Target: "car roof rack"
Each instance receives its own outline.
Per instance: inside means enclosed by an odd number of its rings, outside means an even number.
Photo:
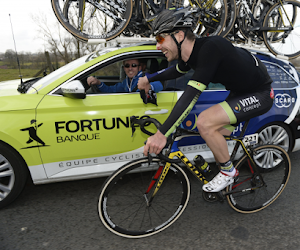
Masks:
[[[156,41],[154,37],[141,37],[137,36],[135,37],[118,37],[111,40],[107,41],[104,39],[88,39],[88,44],[91,45],[107,44],[109,46],[114,46],[118,47],[135,44],[138,45],[152,45],[156,43]],[[233,43],[233,45],[237,47],[241,47],[251,51],[255,53],[259,53],[268,56],[272,57],[276,57],[283,60],[289,61],[289,58],[285,56],[281,55],[274,55],[271,53],[269,51],[264,45],[258,45],[254,44],[249,38],[249,41],[245,44],[239,44]]]
[[[88,39],[88,44],[91,45],[107,44],[110,46],[118,46],[132,44],[136,44],[138,43],[146,45],[147,44],[154,44],[156,41],[154,37],[146,38],[148,37],[117,37],[117,38],[107,41],[104,39]]]

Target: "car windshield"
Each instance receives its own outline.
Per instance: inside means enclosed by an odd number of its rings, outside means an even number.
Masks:
[[[31,91],[27,91],[28,94],[32,94],[37,92],[36,91],[40,90],[48,85],[66,74],[76,68],[84,64],[85,63],[94,59],[111,51],[118,49],[119,48],[105,48],[107,49],[100,50],[84,56],[73,61],[65,65],[46,76],[42,78],[36,82],[31,86],[33,88],[28,88],[32,90]]]
[[[42,78],[38,81],[36,82],[32,85],[32,89],[36,90],[40,90],[54,81],[58,79],[72,70],[84,64],[85,63],[87,58],[91,56],[92,55],[87,55],[85,56],[80,58],[73,61],[54,71],[48,75]],[[34,92],[28,91],[28,93],[35,93],[35,90]]]

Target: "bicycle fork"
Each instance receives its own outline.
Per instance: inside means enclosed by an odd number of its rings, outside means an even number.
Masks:
[[[148,207],[149,206],[150,206],[153,199],[156,194],[160,188],[169,170],[171,164],[167,162],[165,166],[159,166],[159,167],[152,179],[148,188],[144,194],[144,197]],[[155,186],[154,190],[150,198],[151,199],[148,199],[147,194],[151,191],[154,186]]]
[[[153,199],[159,190],[170,168],[171,164],[172,163],[166,162],[165,166],[160,166],[154,175],[145,193],[144,192],[144,197],[147,204],[147,206],[151,206],[151,203]],[[200,180],[205,184],[208,183],[208,182],[205,177],[186,157],[180,150],[179,151],[173,152],[169,154],[169,158],[172,159],[177,156],[191,172]],[[148,195],[153,188],[154,188],[153,192],[149,200],[147,195]]]

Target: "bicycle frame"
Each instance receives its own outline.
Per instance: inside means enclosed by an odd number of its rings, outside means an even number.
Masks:
[[[204,184],[208,183],[205,176],[199,171],[197,167],[190,162],[186,156],[182,153],[178,147],[178,142],[183,138],[187,136],[195,136],[199,135],[200,136],[198,132],[192,131],[188,131],[184,129],[178,129],[173,135],[174,141],[170,146],[168,157],[170,159],[177,157],[187,168],[196,178]],[[257,169],[256,164],[252,157],[253,153],[252,149],[247,149],[243,142],[244,135],[246,130],[249,123],[249,120],[245,122],[245,123],[240,136],[224,136],[226,140],[235,140],[236,142],[230,158],[231,161],[233,161],[240,146],[242,146],[243,151],[248,155],[254,167],[250,166],[252,173],[258,173],[262,181],[262,187],[265,183],[261,175]],[[150,185],[144,195],[146,199],[149,206],[162,184],[166,176],[171,165],[171,163],[167,162],[164,167],[160,167],[157,171]],[[146,197],[146,196],[150,191],[154,185],[155,180],[158,180],[156,184],[153,192],[149,200]],[[235,192],[234,191],[223,193],[222,196],[230,195],[234,193],[243,192],[244,190]],[[181,136],[177,137],[177,131],[184,131],[188,134]],[[256,187],[252,189],[256,189],[260,187]]]
[[[166,1],[164,0],[162,0],[162,6],[161,4],[160,8],[155,7],[155,5],[153,1],[154,0],[142,0],[140,1],[144,1],[150,10],[152,10],[154,14],[155,15],[159,13],[164,9],[165,9],[166,5]]]

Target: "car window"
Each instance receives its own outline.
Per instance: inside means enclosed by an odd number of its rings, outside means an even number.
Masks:
[[[103,68],[94,72],[93,73],[92,75],[96,77],[115,76],[113,77],[118,76],[119,78],[120,70],[121,66],[122,68],[122,62],[118,61]]]
[[[48,75],[40,79],[40,80],[33,84],[31,89],[39,90],[47,86],[56,80],[63,76],[82,65],[86,62],[87,58],[91,56],[90,55],[86,55],[71,62],[65,65],[54,71]],[[32,94],[36,92],[30,92]]]
[[[126,77],[121,75],[123,75],[122,62],[120,61],[116,61],[118,62],[113,63],[102,68],[96,71],[91,74],[90,75],[95,77],[99,79],[107,85],[111,85],[121,81],[121,80],[125,78]]]
[[[292,88],[298,86],[297,82],[296,81],[292,75],[285,69],[279,65],[269,62],[264,61],[264,63],[267,69],[269,74],[273,81],[272,86],[272,87],[277,89],[288,88]]]
[[[123,81],[127,77],[123,68],[123,63],[124,57],[122,60],[116,61],[99,69],[99,67],[94,70],[94,71],[89,73],[89,76],[95,77],[105,84],[109,86],[114,85]],[[164,57],[152,56],[143,58],[139,57],[140,62],[142,71],[151,74],[167,67],[168,67],[168,63]],[[91,88],[86,91],[87,94],[95,94]],[[106,92],[100,92],[97,94],[106,93],[116,93],[113,91]],[[83,77],[85,78],[79,79],[83,82],[87,76]],[[130,60],[131,58],[126,57],[126,60]],[[135,57],[131,59],[137,59]],[[124,93],[128,93],[125,90]],[[122,91],[117,93],[123,93]]]

